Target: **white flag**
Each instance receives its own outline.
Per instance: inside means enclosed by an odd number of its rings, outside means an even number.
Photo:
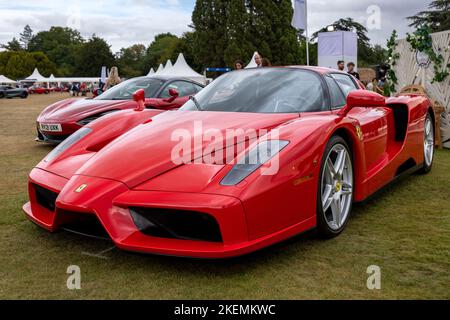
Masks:
[[[294,13],[292,21],[292,26],[297,29],[307,30],[307,20],[306,18],[307,16],[306,9],[307,11],[306,4],[306,0],[295,0],[294,7]]]

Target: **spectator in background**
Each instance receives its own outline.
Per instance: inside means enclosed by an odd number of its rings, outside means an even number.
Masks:
[[[244,65],[243,61],[239,60],[237,60],[234,64],[234,69],[237,70],[242,70],[244,69]]]
[[[360,80],[360,76],[359,73],[354,70],[355,68],[355,63],[351,62],[347,64],[348,74],[352,75],[353,76],[357,79]]]
[[[106,91],[111,88],[121,83],[121,80],[119,76],[118,68],[116,67],[112,67],[108,78],[105,85],[103,89],[103,91]]]
[[[345,70],[345,62],[343,60],[339,60],[337,63],[338,70],[343,71]]]
[[[257,68],[261,68],[262,66],[262,59],[263,59],[261,55],[258,52],[255,56],[254,60],[257,66]]]
[[[269,59],[265,58],[262,59],[261,67],[271,67],[272,65]]]

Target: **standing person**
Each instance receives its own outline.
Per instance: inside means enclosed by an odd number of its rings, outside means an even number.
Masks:
[[[255,56],[254,60],[257,66],[257,68],[261,68],[262,66],[262,57],[258,52]]]
[[[262,59],[261,67],[271,67],[272,65],[269,59],[265,58]]]
[[[234,64],[234,69],[237,70],[242,70],[244,69],[244,65],[243,61],[239,60],[237,60]]]
[[[340,71],[344,71],[345,69],[345,62],[343,60],[339,60],[337,63],[338,70]]]
[[[83,82],[80,87],[81,93],[82,96],[86,96],[87,90],[87,88],[86,83]]]
[[[359,73],[354,70],[355,68],[355,63],[351,62],[350,61],[347,65],[348,73],[349,74],[353,76],[359,80],[360,80],[360,76]]]
[[[105,85],[103,89],[103,91],[106,91],[111,88],[121,83],[121,80],[119,76],[118,68],[116,67],[112,67],[108,78]]]

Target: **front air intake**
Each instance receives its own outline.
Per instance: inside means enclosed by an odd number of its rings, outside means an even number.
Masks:
[[[136,227],[144,234],[155,237],[188,240],[214,242],[222,242],[222,238],[219,226],[215,218],[207,214],[198,212],[168,209],[150,208],[129,208]]]
[[[56,204],[56,200],[59,194],[52,191],[35,184],[33,184],[33,189],[34,187],[37,202],[39,205],[50,211],[55,211]]]

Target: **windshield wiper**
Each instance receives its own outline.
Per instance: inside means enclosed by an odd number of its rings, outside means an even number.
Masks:
[[[195,104],[196,108],[200,111],[204,111],[204,110],[201,106],[198,101],[195,97],[196,96],[190,96],[189,99]]]

